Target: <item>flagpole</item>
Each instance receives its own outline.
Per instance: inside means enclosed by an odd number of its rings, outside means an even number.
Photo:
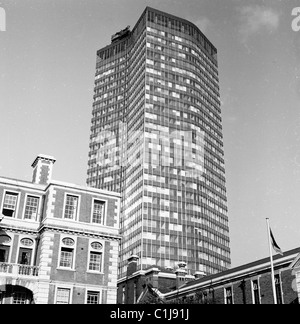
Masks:
[[[266,218],[267,224],[268,233],[269,249],[270,256],[271,268],[271,272],[272,284],[273,292],[274,304],[277,304],[277,299],[276,295],[275,282],[274,270],[273,263],[272,251],[271,242],[270,231],[269,218]]]

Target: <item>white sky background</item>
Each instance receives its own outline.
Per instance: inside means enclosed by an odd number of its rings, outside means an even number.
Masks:
[[[96,50],[109,44],[111,36],[128,25],[133,27],[147,5],[191,21],[197,24],[218,49],[219,71],[221,93],[231,245],[232,267],[268,256],[268,244],[265,218],[269,217],[274,236],[283,251],[300,246],[300,41],[300,33],[292,30],[292,9],[300,6],[299,1],[293,0],[246,1],[240,0],[35,0],[0,0],[0,6],[6,10],[6,32],[0,32],[0,175],[30,181],[32,173],[30,166],[37,154],[42,153],[53,156],[57,159],[53,174],[53,179],[85,185],[86,177],[96,55]]]

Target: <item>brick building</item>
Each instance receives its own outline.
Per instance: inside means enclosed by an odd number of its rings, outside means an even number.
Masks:
[[[266,258],[244,265],[212,275],[207,276],[203,273],[199,272],[193,276],[188,274],[182,262],[175,271],[170,269],[149,268],[147,271],[135,271],[135,255],[128,260],[128,271],[126,279],[118,280],[118,303],[168,303],[173,304],[177,303],[188,304],[274,304],[271,277],[270,259]],[[279,255],[274,256],[274,269],[277,303],[280,304],[298,304],[300,300],[300,247],[292,250],[285,252],[283,256]]]
[[[155,266],[151,266],[144,270],[138,270],[137,263],[138,265],[138,256],[132,255],[128,260],[127,273],[126,277],[118,280],[117,304],[134,304],[152,300],[152,297],[156,298],[156,302],[162,301],[164,294],[175,290],[189,281],[193,281],[198,278],[204,276],[204,273],[199,271],[192,275],[186,270],[186,263],[182,262],[178,264],[178,268],[174,270],[171,268],[164,268]]]
[[[33,170],[33,178],[31,182],[0,177],[0,304],[24,304],[28,303],[45,304],[85,304],[116,303],[117,283],[117,270],[118,248],[121,237],[119,233],[119,211],[120,195],[113,192],[51,180],[52,169],[56,159],[43,155],[39,155],[32,164]]]

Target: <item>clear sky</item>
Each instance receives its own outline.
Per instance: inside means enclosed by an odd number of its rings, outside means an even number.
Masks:
[[[283,251],[299,247],[300,227],[300,33],[292,30],[292,9],[300,6],[299,0],[147,0],[0,0],[0,7],[6,10],[6,31],[0,31],[0,175],[30,181],[32,174],[31,164],[40,152],[57,158],[53,174],[54,179],[85,186],[86,177],[96,55],[97,49],[108,45],[113,34],[129,25],[133,28],[146,6],[150,6],[194,22],[218,49],[228,201],[232,259],[232,267],[269,256],[266,217],[270,218],[270,222],[276,241]]]

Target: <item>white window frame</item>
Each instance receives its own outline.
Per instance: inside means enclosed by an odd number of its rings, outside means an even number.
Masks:
[[[276,289],[276,280],[275,280],[277,275],[279,276],[279,280],[281,295],[282,304],[284,305],[285,304],[284,300],[284,296],[282,284],[282,279],[281,272],[276,272],[274,273],[274,277],[275,291]],[[277,294],[276,297],[277,299]]]
[[[12,247],[14,240],[14,234],[12,233],[5,232],[7,233],[5,234],[11,238],[10,242],[2,244],[2,246],[8,246],[9,248],[9,253],[7,258],[7,262],[5,263],[11,263],[10,260],[11,262]]]
[[[1,215],[5,216],[3,217],[13,218],[17,218],[17,217],[19,210],[19,204],[20,196],[20,192],[13,190],[5,189],[3,192],[3,197],[1,207]],[[11,193],[17,195],[16,205],[15,208],[13,217],[11,217],[3,215],[3,210],[5,198],[7,193]]]
[[[69,304],[72,304],[73,296],[73,286],[70,285],[60,284],[55,287],[55,291],[54,304],[58,303],[57,302],[57,295],[58,289],[69,289],[70,291],[69,300]]]
[[[16,262],[18,262],[20,253],[20,248],[24,248],[28,249],[32,251],[31,257],[31,261],[29,265],[29,266],[33,266],[35,253],[36,249],[36,240],[35,238],[28,235],[19,235],[18,241],[17,254]],[[31,246],[22,245],[21,240],[25,238],[29,239],[33,241],[33,245]]]
[[[90,222],[92,224],[98,225],[102,225],[105,226],[106,222],[107,213],[107,209],[108,201],[106,199],[98,198],[93,197],[92,202],[92,206]],[[93,217],[95,201],[100,201],[104,203],[103,214],[102,223],[99,223],[93,222]]]
[[[232,303],[233,305],[234,303],[234,299],[233,286],[231,285],[227,286],[225,286],[224,289],[224,303],[227,304],[227,298],[226,291],[229,287],[231,289]]]
[[[63,210],[62,219],[66,220],[67,221],[77,221],[79,217],[79,213],[81,200],[81,196],[75,193],[67,192],[65,192],[64,195],[64,201]],[[71,196],[79,198],[78,199],[78,203],[76,213],[73,219],[67,218],[65,217],[66,205],[67,200],[67,196]]]
[[[103,274],[104,272],[104,265],[105,247],[105,241],[100,240],[96,239],[89,239],[88,254],[87,271],[87,272],[97,274]],[[91,252],[102,253],[101,267],[101,271],[91,270],[89,269]],[[91,244],[94,242],[96,242],[101,244],[103,248],[100,250],[96,250],[91,247]]]
[[[62,270],[71,271],[75,271],[75,261],[76,257],[77,241],[77,237],[70,235],[65,234],[60,236],[60,242],[59,247],[58,260],[57,269]],[[66,248],[73,249],[73,255],[72,264],[71,268],[67,267],[64,267],[60,266],[61,256],[62,248]],[[65,239],[66,238],[70,238],[74,240],[74,245],[72,246],[67,245],[63,244],[63,239]]]
[[[253,278],[251,281],[251,285],[252,299],[252,303],[255,304],[254,289],[253,281],[257,281],[258,285],[258,289],[259,299],[260,305],[261,303],[261,295],[260,286],[260,282],[259,278]]]
[[[126,286],[124,286],[126,285],[122,286],[122,302],[120,303],[125,304],[126,300]]]
[[[30,300],[27,298],[25,298],[29,296],[28,295],[26,292],[17,292],[13,295],[12,300],[12,304],[28,304],[30,303]],[[19,303],[14,303],[16,296],[25,296],[24,301],[24,303],[22,302],[23,303],[17,302]]]
[[[24,206],[22,215],[22,219],[28,221],[35,221],[33,222],[39,221],[39,218],[41,214],[41,209],[42,203],[41,205],[42,197],[42,196],[34,194],[28,193],[26,193],[24,202]],[[25,218],[25,214],[27,202],[28,196],[36,198],[40,199],[39,200],[38,205],[36,218],[35,220],[31,219]]]
[[[87,300],[88,294],[89,291],[94,292],[100,293],[99,294],[99,304],[103,304],[102,303],[103,290],[98,288],[92,287],[87,287],[85,291],[85,302],[83,303],[87,304]]]

